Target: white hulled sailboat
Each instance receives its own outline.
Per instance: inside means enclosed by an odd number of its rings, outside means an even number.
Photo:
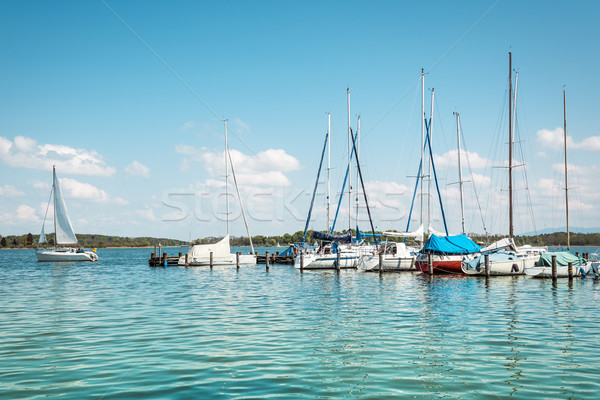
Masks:
[[[52,200],[54,204],[54,212],[55,248],[44,250],[36,249],[36,253],[38,261],[45,262],[85,261],[98,261],[98,257],[94,251],[85,251],[76,247],[78,241],[69,218],[60,187],[54,165],[53,168],[53,182],[51,196],[48,206]],[[45,217],[39,240],[39,244],[46,243],[46,237],[44,231]],[[60,245],[75,245],[75,247],[57,247]]]

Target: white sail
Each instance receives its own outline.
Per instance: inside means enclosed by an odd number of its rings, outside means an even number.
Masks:
[[[44,226],[43,224],[39,239],[38,244],[42,244],[47,242],[44,230]]]
[[[62,244],[75,244],[78,242],[69,218],[59,185],[58,179],[54,170],[53,172],[54,198],[54,214],[56,242],[57,245]]]

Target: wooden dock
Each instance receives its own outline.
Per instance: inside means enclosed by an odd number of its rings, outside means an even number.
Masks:
[[[269,254],[268,252],[265,254],[257,254],[257,264],[267,264],[267,256],[269,259],[269,264],[294,264],[294,256],[281,256],[278,251],[274,254]]]
[[[158,257],[156,252],[152,252],[150,256],[149,262],[149,266],[155,267],[162,266],[178,266],[178,261],[182,255],[180,251],[177,256],[168,256],[166,252],[162,252],[162,256],[159,252]],[[294,256],[284,256],[279,254],[279,252],[273,254],[269,254],[268,252],[265,254],[257,254],[257,264],[267,264],[267,256],[268,258],[268,264],[294,264]]]
[[[159,252],[158,257],[155,252],[152,252],[149,261],[149,265],[153,267],[162,266],[177,266],[179,258],[183,255],[180,251],[178,256],[173,256],[169,257],[165,251],[161,256]]]

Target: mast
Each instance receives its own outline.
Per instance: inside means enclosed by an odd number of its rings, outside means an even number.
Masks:
[[[249,243],[251,248],[251,252],[254,256],[255,254],[251,233],[250,233],[244,209],[242,200],[237,181],[236,177],[233,163],[229,152],[229,148],[226,148],[226,152],[228,156],[231,166],[232,174],[234,181],[235,188],[237,193],[241,211],[243,219],[249,240]]]
[[[54,230],[55,234],[54,239],[54,246],[56,250],[58,245],[57,240],[57,214],[56,203],[57,205],[56,196],[57,196],[56,185],[57,179],[55,169],[55,165],[53,165],[53,181],[52,190],[54,194],[54,198],[53,196],[54,202],[53,207],[54,207],[53,211],[54,217]]]
[[[327,146],[328,150],[327,167],[327,230],[329,233],[330,229],[330,168],[330,113],[328,113],[328,118],[327,139],[328,137]]]
[[[360,115],[358,115],[357,124],[357,133],[355,138],[356,144],[356,153],[357,163],[358,163],[360,147]],[[355,207],[355,213],[356,211],[355,221],[358,227],[359,208],[358,210],[359,202],[360,188],[361,187],[357,185],[356,195],[355,202],[356,200]],[[360,174],[357,167],[357,173],[356,180],[357,184],[359,182]]]
[[[425,120],[424,97],[424,71],[422,67],[421,75],[421,79],[422,83],[421,88],[422,95],[421,110],[421,168],[421,174],[420,179],[421,183],[420,190],[420,224],[423,225],[423,216],[424,212],[423,201],[423,195],[424,197],[423,188],[424,170],[423,165],[424,157],[425,135]]]
[[[427,220],[428,225],[427,230],[431,225],[431,167],[432,159],[431,154],[428,160],[428,191],[427,196],[428,218],[428,222]],[[434,100],[434,90],[432,87],[431,96],[431,102],[430,117],[428,127],[429,142],[431,146],[432,136],[432,128]]]
[[[458,154],[458,159],[459,181],[460,192],[461,214],[461,219],[462,233],[465,234],[465,223],[464,212],[463,189],[463,184],[461,164],[461,158],[460,135],[460,120],[459,113],[455,112],[457,123],[457,132]]]
[[[351,216],[351,211],[352,207],[351,206],[352,202],[351,195],[351,153],[352,139],[353,141],[350,123],[350,90],[351,89],[347,88],[347,105],[348,127],[348,203],[349,207],[348,212],[348,220],[349,226],[350,231],[352,229]]]
[[[508,168],[509,172],[509,237],[512,239],[514,235],[513,218],[513,198],[512,175],[512,157],[513,143],[512,120],[512,55],[509,51],[509,117],[509,164]]]
[[[225,180],[226,202],[226,220],[227,236],[230,233],[229,228],[229,207],[228,184],[228,168],[229,156],[228,147],[227,124],[227,120],[223,120],[224,125],[225,143]]]
[[[565,195],[566,217],[567,243],[567,249],[570,250],[570,241],[569,218],[568,195],[568,188],[567,153],[567,134],[566,111],[566,93],[564,88],[563,91],[563,99],[564,121],[564,157],[565,163],[564,161],[565,177]]]

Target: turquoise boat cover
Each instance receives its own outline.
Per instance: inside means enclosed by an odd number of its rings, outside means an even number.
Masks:
[[[574,254],[568,251],[560,251],[558,252],[550,252],[542,253],[539,260],[536,264],[538,266],[552,266],[552,256],[555,255],[557,262],[557,266],[567,266],[570,261],[573,266],[585,265],[586,261],[582,257],[574,255]]]
[[[460,254],[467,254],[479,252],[482,248],[465,235],[445,236],[440,237],[432,234],[421,251],[425,253]]]

